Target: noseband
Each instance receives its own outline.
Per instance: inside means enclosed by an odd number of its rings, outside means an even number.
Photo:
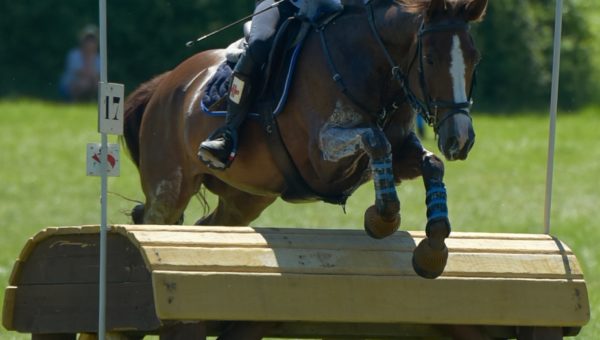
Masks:
[[[417,37],[417,48],[405,75],[394,60],[382,40],[376,28],[374,13],[371,2],[367,0],[366,5],[369,24],[374,35],[377,41],[384,53],[391,67],[391,71],[394,78],[398,81],[409,104],[414,112],[418,114],[431,126],[433,126],[435,133],[437,133],[441,124],[451,117],[457,114],[463,114],[470,118],[469,111],[472,105],[472,94],[475,82],[475,71],[472,78],[471,84],[466,102],[441,101],[432,99],[428,91],[427,83],[425,77],[423,61],[423,36],[439,32],[445,32],[455,30],[463,30],[468,31],[469,27],[468,23],[454,23],[431,25],[425,25],[424,19],[421,25]],[[420,86],[424,99],[420,100],[411,89],[408,76],[417,58],[419,59],[418,69]],[[436,117],[439,109],[449,109],[441,118]]]

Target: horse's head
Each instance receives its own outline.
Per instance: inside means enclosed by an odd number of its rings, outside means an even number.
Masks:
[[[469,22],[478,20],[484,15],[488,0],[431,0],[423,12],[423,20],[417,35],[417,43],[414,63],[416,64],[411,78],[418,77],[412,83],[414,92],[420,94],[421,101],[438,137],[438,147],[448,160],[465,160],[474,143],[475,135],[469,113],[471,105],[471,92],[474,80],[475,69],[480,57],[468,29]]]

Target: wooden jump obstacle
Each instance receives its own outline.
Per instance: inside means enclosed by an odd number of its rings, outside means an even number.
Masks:
[[[134,338],[147,334],[161,334],[161,338],[169,338],[168,329],[181,320],[202,320],[208,334],[216,334],[231,321],[277,322],[269,330],[269,337],[345,338],[460,337],[477,334],[503,338],[531,338],[536,333],[558,338],[577,334],[590,315],[586,286],[577,259],[565,244],[550,236],[517,234],[453,233],[447,242],[450,254],[445,273],[436,280],[421,279],[411,268],[412,251],[424,235],[420,232],[399,232],[385,240],[372,240],[361,230],[346,230],[120,225],[111,227],[108,240],[108,270],[107,330]],[[97,332],[98,226],[47,228],[28,240],[15,264],[5,293],[3,323],[6,329],[32,334],[37,339],[73,339],[76,333],[93,333]]]

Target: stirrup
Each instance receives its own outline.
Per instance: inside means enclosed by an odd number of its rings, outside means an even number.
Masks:
[[[211,169],[224,170],[228,168],[234,160],[237,154],[237,133],[227,126],[225,126],[217,130],[201,143],[197,154],[199,159]],[[214,152],[219,150],[211,144],[218,143],[218,138],[224,138],[223,144],[226,144],[222,146],[225,150],[230,152],[224,152],[220,155],[215,154]]]

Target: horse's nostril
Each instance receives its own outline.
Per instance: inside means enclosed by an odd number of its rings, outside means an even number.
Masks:
[[[475,142],[474,138],[470,138],[468,142],[467,147],[465,149],[466,152],[469,152],[472,148],[473,147]]]
[[[448,160],[453,160],[460,159],[460,155],[464,148],[462,147],[459,139],[455,136],[444,138],[440,138],[438,141],[438,146]]]
[[[459,151],[459,142],[457,138],[455,137],[450,137],[449,139],[448,137],[446,144],[447,148],[450,152],[454,152]]]

